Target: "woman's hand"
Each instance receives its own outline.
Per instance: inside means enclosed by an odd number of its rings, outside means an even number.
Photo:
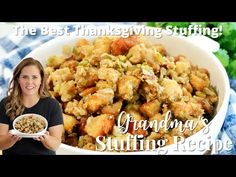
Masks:
[[[47,149],[53,150],[55,149],[50,148],[50,145],[49,147],[48,142],[50,142],[50,138],[51,139],[48,131],[46,131],[44,135],[34,138],[33,139],[37,141],[41,141],[42,143]]]
[[[49,132],[47,130],[44,135],[38,137],[32,138],[35,140],[44,142],[42,141],[44,141],[48,138],[49,134]]]
[[[61,139],[63,131],[63,125],[55,125],[57,126],[50,127],[48,132],[47,130],[45,133],[45,134],[36,138],[34,138],[34,140],[41,141],[44,146],[49,149],[53,151],[56,151],[61,143]]]
[[[16,135],[14,135],[10,133],[8,135],[11,141],[16,142],[21,140],[23,138]]]
[[[0,149],[3,150],[8,149],[14,145],[17,141],[21,140],[21,137],[17,136],[18,135],[13,135],[11,129],[10,131],[8,125],[2,124],[0,124]]]

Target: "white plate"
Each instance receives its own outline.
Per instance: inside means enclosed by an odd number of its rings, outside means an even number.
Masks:
[[[45,134],[45,132],[41,132],[36,134],[34,134],[20,133],[17,131],[13,129],[11,130],[10,131],[10,132],[12,135],[16,135],[23,138],[36,138]]]

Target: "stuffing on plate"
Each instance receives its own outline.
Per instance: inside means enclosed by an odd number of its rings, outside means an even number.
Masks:
[[[210,121],[215,113],[215,109],[218,99],[217,93],[210,83],[210,77],[207,69],[192,65],[183,53],[176,56],[170,56],[162,44],[151,44],[146,41],[145,37],[141,36],[131,36],[127,38],[115,37],[105,37],[98,37],[93,41],[89,41],[85,39],[80,39],[75,46],[65,46],[63,50],[64,54],[60,56],[55,55],[48,58],[45,70],[48,77],[48,84],[51,95],[59,101],[63,109],[65,134],[64,132],[63,143],[84,149],[95,150],[98,145],[96,138],[100,137],[100,141],[106,142],[109,137],[113,140],[123,140],[127,145],[127,136],[136,135],[142,135],[142,140],[159,140],[164,138],[168,140],[167,145],[173,143],[173,136],[179,136],[188,137],[205,127],[202,123],[197,124],[196,128],[192,130],[186,128],[183,132],[175,127],[168,129],[160,128],[157,132],[155,127],[137,128],[133,127],[134,121],[139,122],[150,122],[155,121],[159,122],[165,118],[167,111],[171,112],[171,120],[176,119],[184,123],[188,120],[195,122],[199,121],[199,117],[206,117]],[[119,132],[119,123],[125,126],[125,117],[119,119],[119,115],[124,111],[134,120],[130,123],[126,133]],[[136,151],[131,148],[126,151]],[[139,147],[137,142],[132,141],[131,144],[136,142]]]
[[[17,130],[22,133],[26,133],[31,134],[37,133],[43,130],[45,127],[46,126],[44,121],[38,117],[33,115],[29,115],[31,116],[25,116],[20,119],[16,122],[15,121],[15,125],[14,125],[16,129]]]

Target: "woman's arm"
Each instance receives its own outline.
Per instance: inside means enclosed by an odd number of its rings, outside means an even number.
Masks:
[[[9,125],[1,123],[0,124],[0,150],[4,150],[9,148],[13,146],[15,143],[21,139],[22,138],[15,135],[10,134],[9,131]]]
[[[62,125],[57,125],[49,128],[49,132],[48,132],[44,135],[37,138],[36,140],[37,140],[41,141],[44,146],[49,149],[55,151],[57,150],[61,142],[62,136],[64,130],[64,126]]]

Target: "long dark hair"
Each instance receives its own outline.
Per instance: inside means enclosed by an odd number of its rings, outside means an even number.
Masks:
[[[32,58],[25,58],[17,65],[13,72],[13,77],[10,82],[9,87],[7,94],[8,95],[7,98],[5,107],[6,109],[6,115],[12,120],[19,115],[21,115],[23,112],[25,107],[24,106],[22,102],[22,91],[20,86],[18,82],[19,77],[23,68],[27,66],[35,66],[39,69],[41,78],[41,84],[38,93],[40,97],[41,98],[50,96],[49,92],[46,85],[46,78],[43,67],[39,61]]]

